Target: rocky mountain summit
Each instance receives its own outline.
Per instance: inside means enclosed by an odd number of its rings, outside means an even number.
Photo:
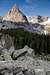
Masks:
[[[49,17],[45,16],[29,16],[31,17],[27,17],[29,22],[34,23],[39,23],[47,21]]]
[[[48,20],[41,23],[39,24],[44,25],[44,29],[50,33],[50,18],[48,18]]]
[[[23,11],[22,13],[20,9],[15,6],[17,5],[15,5],[11,8],[13,9],[10,9],[6,15],[2,17],[0,17],[0,29],[12,29],[16,28],[14,29],[19,28],[23,28],[23,29],[34,33],[34,32],[42,34],[46,34],[50,33],[50,24],[48,20],[50,18],[46,16],[33,16],[29,17],[24,15],[26,14],[23,14]]]
[[[32,25],[34,30],[36,30],[42,32],[42,30],[44,34],[50,34],[50,17],[46,16],[30,16],[32,17],[27,17],[27,18],[30,24],[31,22]]]
[[[9,12],[8,10],[8,12],[3,18],[3,20],[15,22],[24,22],[22,23],[28,22],[26,16],[21,12],[19,8],[15,7],[17,6],[15,4]]]

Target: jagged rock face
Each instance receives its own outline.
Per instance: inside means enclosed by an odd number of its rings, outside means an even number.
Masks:
[[[9,35],[1,34],[0,35],[0,50],[4,49],[7,48],[5,49],[10,49],[10,48],[13,44],[12,39]]]
[[[50,34],[50,18],[49,16],[48,20],[41,23],[39,24],[43,25],[44,31]]]
[[[30,16],[32,17],[27,17],[29,22],[34,23],[38,23],[43,22],[48,20],[48,17],[46,16]]]
[[[19,9],[18,7],[17,9],[15,4],[12,9],[3,17],[3,20],[16,22],[28,22],[26,17]]]

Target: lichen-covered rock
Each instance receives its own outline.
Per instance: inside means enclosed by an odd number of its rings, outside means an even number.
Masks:
[[[12,60],[12,59],[9,52],[5,49],[2,51],[2,55],[4,59],[5,60]]]
[[[16,61],[19,57],[24,56],[26,56],[24,55],[28,52],[26,50],[20,49],[21,50],[16,50],[13,54],[13,59],[16,59]]]
[[[19,59],[17,58],[23,59],[22,55],[23,56],[27,56],[27,55],[31,56],[33,51],[33,49],[29,48],[30,47],[26,46],[22,49],[21,49],[14,51],[13,55],[13,59]]]

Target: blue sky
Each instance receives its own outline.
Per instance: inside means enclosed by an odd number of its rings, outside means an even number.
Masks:
[[[45,16],[50,16],[50,0],[0,0],[0,16],[4,16],[13,5],[16,4],[16,6],[20,8],[21,12],[22,10],[24,14],[28,16],[40,15]]]

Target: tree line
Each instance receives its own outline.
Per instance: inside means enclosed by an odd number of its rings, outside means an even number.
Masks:
[[[1,28],[0,33],[9,34],[13,39],[14,45],[16,50],[17,49],[23,48],[26,44],[27,45],[31,48],[34,49],[36,55],[38,53],[39,54],[45,53],[46,54],[50,54],[50,35],[41,34],[33,33],[27,31],[23,29],[10,29],[4,30],[2,29]]]

